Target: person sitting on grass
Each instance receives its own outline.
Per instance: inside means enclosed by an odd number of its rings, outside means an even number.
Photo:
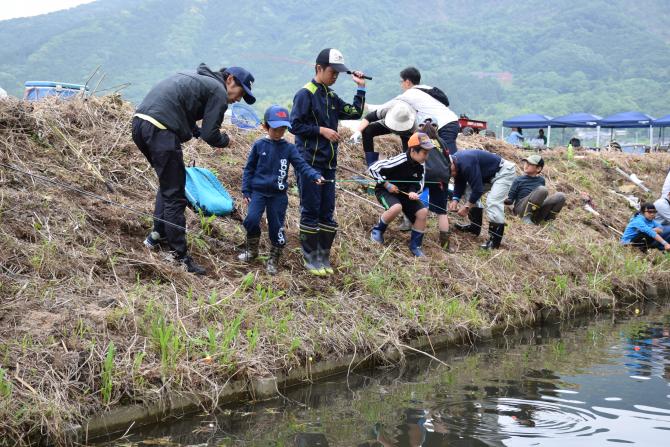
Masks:
[[[429,136],[422,132],[416,132],[409,138],[407,151],[388,159],[377,161],[370,166],[369,172],[376,181],[375,195],[385,210],[371,232],[371,240],[384,244],[384,233],[391,222],[403,212],[413,224],[411,234],[409,247],[412,254],[417,257],[425,257],[421,247],[426,225],[428,211],[424,203],[420,200],[419,195],[424,185],[424,163],[430,152],[435,147]]]
[[[670,251],[670,243],[667,242],[670,240],[670,226],[662,226],[654,221],[656,214],[656,209],[653,203],[646,202],[642,204],[639,212],[634,215],[629,222],[626,227],[620,241],[622,245],[628,245],[636,247],[645,252],[650,248],[655,248],[666,251]]]
[[[555,219],[557,215],[564,206],[566,199],[565,195],[560,192],[549,195],[548,190],[545,186],[545,178],[540,175],[544,167],[544,160],[540,155],[535,154],[523,159],[523,170],[525,175],[515,177],[505,202],[506,205],[512,205],[513,214],[522,217],[523,222],[529,224],[537,224]]]
[[[302,176],[310,179],[320,186],[324,178],[304,160],[295,145],[283,139],[285,133],[290,127],[288,110],[278,105],[272,105],[265,111],[263,126],[268,135],[256,141],[252,147],[243,173],[242,190],[245,201],[248,205],[248,212],[243,224],[247,232],[246,239],[246,250],[237,257],[242,261],[251,262],[258,256],[261,231],[260,224],[263,213],[267,212],[269,235],[272,245],[266,269],[269,274],[273,275],[277,274],[278,262],[286,242],[284,231],[285,216],[288,204],[287,189],[287,179],[289,163]]]

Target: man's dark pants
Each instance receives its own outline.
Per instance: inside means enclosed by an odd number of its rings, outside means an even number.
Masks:
[[[457,148],[456,141],[460,130],[460,126],[456,120],[452,122],[448,123],[438,129],[438,136],[443,140],[447,147],[450,154],[452,155],[457,152]]]
[[[369,124],[362,132],[362,140],[364,152],[374,152],[374,137],[390,134],[396,134],[400,136],[403,149],[403,151],[407,151],[408,147],[408,142],[411,132],[396,132],[388,128],[380,121],[376,121]]]
[[[179,258],[187,254],[187,248],[185,229],[185,210],[187,202],[185,191],[185,168],[181,144],[176,134],[169,130],[161,130],[148,121],[135,117],[132,123],[132,136],[135,143],[154,169],[158,177],[159,187],[156,195],[153,230],[166,237],[170,247]],[[168,222],[174,225],[165,224]]]
[[[335,169],[327,169],[313,168],[322,175],[325,180],[331,180],[322,185],[318,185],[308,177],[298,176],[301,202],[301,217],[300,222],[301,228],[316,231],[321,227],[320,229],[337,230],[337,222],[334,221],[335,199]]]

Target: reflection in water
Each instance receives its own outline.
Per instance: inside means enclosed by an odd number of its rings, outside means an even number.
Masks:
[[[124,445],[273,446],[318,447],[354,446],[360,447],[527,446],[586,446],[630,443],[646,446],[665,445],[670,428],[670,313],[666,308],[649,317],[638,317],[618,324],[602,321],[581,327],[554,326],[525,332],[514,339],[499,340],[499,344],[474,348],[467,352],[452,349],[437,355],[451,365],[451,370],[422,358],[411,358],[403,368],[350,375],[347,379],[286,392],[288,399],[221,410],[218,414],[196,416],[145,429],[122,440]]]

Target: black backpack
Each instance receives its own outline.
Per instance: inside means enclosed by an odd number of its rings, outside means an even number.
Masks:
[[[440,89],[436,87],[429,88],[425,88],[415,87],[426,93],[447,107],[450,105],[447,95]]]

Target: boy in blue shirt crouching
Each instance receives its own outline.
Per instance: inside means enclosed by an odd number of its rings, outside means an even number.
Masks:
[[[286,242],[284,231],[285,216],[288,204],[287,189],[287,179],[289,164],[302,176],[310,179],[320,186],[323,181],[321,175],[307,164],[295,146],[282,138],[290,126],[288,110],[278,105],[272,105],[265,111],[263,126],[269,135],[256,141],[253,145],[243,172],[242,191],[245,200],[248,205],[248,212],[243,224],[247,232],[246,241],[246,250],[237,257],[242,261],[251,262],[258,257],[261,231],[260,224],[263,213],[267,213],[269,236],[272,246],[266,268],[267,272],[272,275],[277,273],[278,262]]]

